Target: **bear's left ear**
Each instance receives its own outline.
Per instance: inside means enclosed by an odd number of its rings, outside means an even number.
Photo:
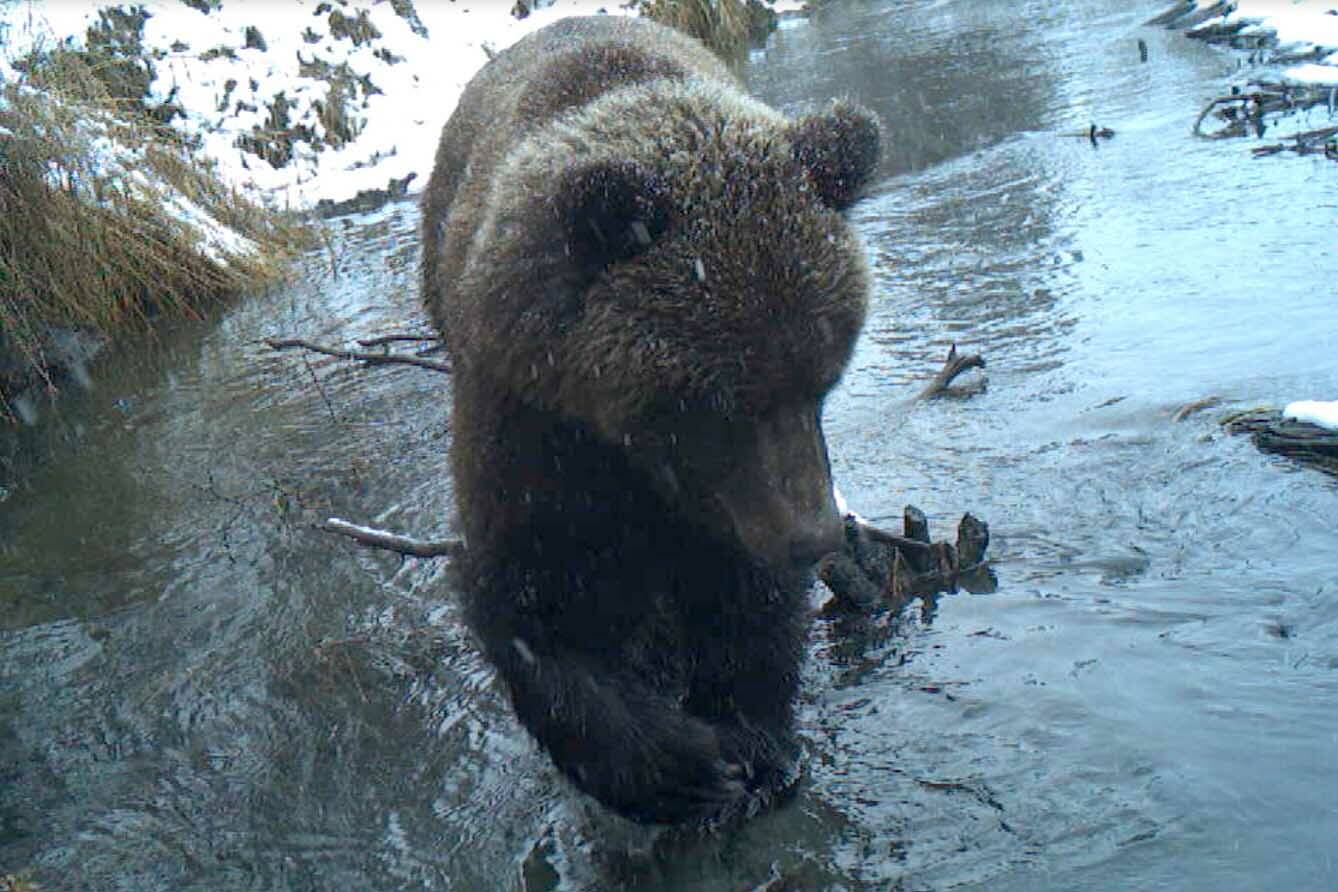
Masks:
[[[668,196],[659,178],[640,165],[629,161],[601,161],[579,167],[565,173],[557,187],[558,211],[564,218],[568,250],[580,267],[592,275],[612,265],[629,259],[645,250],[669,225]]]
[[[843,210],[853,203],[877,167],[880,155],[881,129],[877,117],[863,107],[838,100],[823,112],[798,118],[790,126],[790,136],[794,158],[807,170],[824,203],[835,210]]]

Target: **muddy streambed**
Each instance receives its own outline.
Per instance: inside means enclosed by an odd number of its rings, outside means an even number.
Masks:
[[[1213,393],[1238,406],[1338,395],[1338,180],[1324,159],[1252,159],[1241,145],[1193,141],[1188,132],[1202,103],[1222,90],[1236,57],[1141,25],[1158,4],[933,2],[838,2],[812,22],[784,27],[746,71],[757,93],[792,112],[845,93],[884,115],[891,148],[874,194],[852,212],[870,250],[878,292],[850,371],[825,411],[836,477],[854,507],[889,526],[910,501],[943,526],[968,509],[992,523],[999,592],[949,597],[886,628],[815,627],[801,713],[811,766],[798,800],[727,841],[687,853],[643,886],[658,889],[753,889],[777,872],[796,889],[1330,888],[1338,881],[1338,485],[1220,434],[1210,411],[1172,422],[1174,408]],[[0,505],[0,873],[27,871],[47,889],[597,889],[599,850],[625,844],[571,794],[521,732],[457,622],[456,604],[441,566],[356,549],[308,526],[327,512],[431,536],[450,534],[449,378],[410,368],[368,370],[264,351],[258,338],[295,335],[334,341],[416,327],[417,210],[401,204],[332,224],[333,250],[314,253],[292,288],[246,301],[212,323],[168,336],[145,358],[114,360],[52,427],[50,454]],[[954,341],[988,356],[988,390],[969,399],[905,405]],[[1118,131],[1099,147],[1069,135],[1095,122]]]

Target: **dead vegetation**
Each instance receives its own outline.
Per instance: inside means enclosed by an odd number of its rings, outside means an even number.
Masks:
[[[25,75],[18,83],[6,83],[0,101],[0,417],[14,419],[14,399],[26,392],[54,393],[68,363],[56,345],[72,330],[97,341],[127,329],[145,329],[157,318],[197,316],[203,307],[227,295],[263,286],[281,276],[283,255],[305,243],[305,231],[297,221],[258,206],[221,183],[206,164],[139,100],[141,84],[119,58],[82,50],[33,53],[14,66]]]

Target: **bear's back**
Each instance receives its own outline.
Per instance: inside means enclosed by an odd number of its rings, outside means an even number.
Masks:
[[[459,270],[471,236],[484,215],[494,179],[510,151],[527,137],[561,117],[615,90],[655,80],[700,80],[738,89],[738,82],[725,65],[699,42],[671,29],[646,20],[605,15],[565,19],[528,36],[498,55],[471,80],[443,132],[423,202],[423,243],[424,301],[436,326],[450,335],[443,313],[449,298],[443,270]]]

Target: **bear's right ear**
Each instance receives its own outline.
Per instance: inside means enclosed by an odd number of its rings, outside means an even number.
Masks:
[[[838,101],[822,112],[805,116],[794,121],[790,127],[793,157],[807,172],[824,204],[839,211],[852,204],[877,168],[881,147],[881,128],[877,117],[865,108],[848,102]]]
[[[669,226],[668,197],[660,179],[640,165],[627,161],[603,161],[579,167],[565,174],[557,189],[559,200],[558,212],[564,217],[568,252],[582,269],[593,275],[614,264],[629,259],[647,249]]]

